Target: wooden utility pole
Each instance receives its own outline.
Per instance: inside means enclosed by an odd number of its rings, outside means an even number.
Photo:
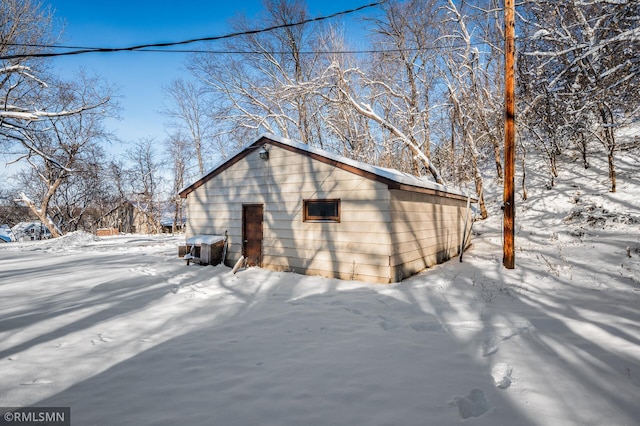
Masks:
[[[514,194],[515,162],[515,11],[514,0],[505,0],[505,115],[504,182],[504,209],[503,232],[504,236],[503,251],[503,265],[510,270],[515,268],[514,232],[515,226],[515,198]]]

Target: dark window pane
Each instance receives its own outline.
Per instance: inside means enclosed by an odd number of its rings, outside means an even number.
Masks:
[[[305,200],[305,220],[322,220],[339,221],[339,200]]]
[[[308,213],[309,216],[326,217],[324,218],[336,217],[338,213],[337,210],[337,202],[313,201],[315,202],[309,202]]]

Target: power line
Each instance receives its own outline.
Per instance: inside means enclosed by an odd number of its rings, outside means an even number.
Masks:
[[[81,47],[71,51],[63,52],[34,53],[9,55],[0,56],[0,60],[47,57],[67,56],[90,53],[108,53],[126,51],[145,51],[145,49],[163,47],[175,46],[207,41],[214,41],[242,36],[262,33],[284,28],[293,27],[315,22],[321,21],[356,12],[369,8],[380,6],[389,0],[380,0],[380,1],[361,6],[355,8],[334,13],[329,15],[312,18],[298,22],[278,25],[260,29],[232,33],[220,36],[205,37],[173,42],[142,44],[133,46],[116,48],[92,47],[87,48]],[[53,46],[38,46],[41,47],[55,47]],[[65,48],[63,45],[56,48]]]
[[[465,48],[468,44],[458,44],[460,45],[439,46],[435,46],[415,48],[379,49],[349,50],[324,51],[318,50],[296,52],[297,54],[304,55],[319,55],[342,54],[361,54],[384,53],[389,53],[410,52]],[[219,50],[197,49],[173,49],[169,50],[161,49],[139,49],[134,52],[165,53],[201,53],[227,55],[248,55],[267,54],[274,55],[291,53],[288,51],[274,51],[264,50],[260,51],[256,50],[254,51],[240,50],[236,51],[232,50]],[[488,45],[486,42],[478,42],[476,43],[471,43],[470,46]]]
[[[361,54],[392,53],[426,51],[449,49],[455,49],[487,45],[489,44],[483,40],[475,43],[463,44],[442,45],[440,46],[434,45],[427,47],[416,47],[385,49],[338,50],[315,50],[301,51],[296,53],[303,55],[319,55],[342,54]],[[291,53],[287,51],[255,50],[221,50],[199,49],[164,49],[140,48],[132,51],[137,53],[141,52],[158,53],[199,53],[227,55],[243,55],[266,54],[277,55]],[[41,47],[63,49],[79,49],[88,50],[97,52],[99,48],[72,46],[52,45],[28,45],[20,44],[20,46]],[[24,54],[26,55],[15,55],[15,57],[34,57],[35,55]],[[18,44],[7,44],[13,46]],[[6,57],[0,57],[1,60]]]

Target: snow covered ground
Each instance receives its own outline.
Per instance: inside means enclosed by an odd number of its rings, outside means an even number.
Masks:
[[[606,164],[593,160],[591,169],[583,170],[578,161],[560,175],[556,189],[546,190],[533,164],[527,202],[518,202],[515,271],[502,268],[500,187],[488,188],[491,219],[475,225],[474,245],[461,263],[456,259],[397,284],[379,285],[249,269],[233,275],[227,267],[188,266],[176,256],[181,237],[131,235],[96,239],[88,234],[74,233],[57,240],[0,244],[0,406],[71,406],[72,425],[459,425],[631,425],[640,423],[640,179],[638,155],[619,155],[618,193],[609,193]]]

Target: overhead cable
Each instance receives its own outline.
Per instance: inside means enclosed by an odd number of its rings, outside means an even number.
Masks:
[[[353,13],[364,9],[378,6],[387,2],[389,0],[380,0],[380,1],[361,6],[355,8],[334,13],[329,15],[317,17],[293,23],[282,24],[260,29],[237,32],[219,36],[205,37],[173,42],[156,43],[135,45],[136,46],[109,48],[100,47],[92,48],[84,48],[63,52],[49,52],[6,55],[0,56],[0,60],[65,56],[93,53],[109,53],[127,51],[144,51],[145,49],[175,46],[208,41],[214,41],[267,32],[279,29],[293,27],[329,19],[339,16]]]

